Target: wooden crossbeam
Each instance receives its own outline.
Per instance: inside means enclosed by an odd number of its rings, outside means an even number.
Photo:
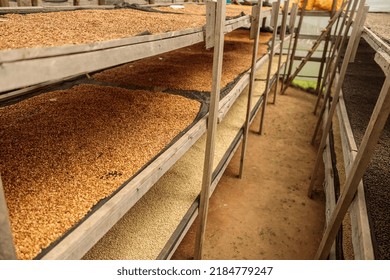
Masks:
[[[208,125],[205,156],[201,191],[200,198],[199,212],[200,222],[196,237],[195,246],[194,258],[199,260],[202,259],[203,243],[204,243],[209,201],[210,188],[212,181],[212,176],[216,135],[217,129],[218,105],[220,97],[220,88],[222,72],[222,67],[224,43],[225,12],[226,10],[226,1],[218,1],[216,8],[215,32],[214,38],[213,71],[213,77],[208,121]]]
[[[248,96],[247,105],[246,118],[244,126],[243,141],[240,161],[239,178],[241,179],[243,175],[243,172],[246,152],[248,136],[250,123],[250,119],[252,104],[252,99],[255,80],[256,68],[258,48],[259,43],[260,29],[260,24],[259,24],[261,16],[261,9],[263,1],[264,0],[260,0],[258,5],[253,6],[252,10],[252,14],[257,16],[257,20],[255,36],[252,57],[252,62],[250,76]]]

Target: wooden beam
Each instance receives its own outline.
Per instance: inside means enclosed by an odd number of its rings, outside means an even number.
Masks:
[[[284,3],[284,7],[282,17],[283,15],[282,20],[280,32],[280,41],[281,39],[280,45],[280,49],[278,59],[278,65],[276,75],[275,87],[274,91],[273,100],[272,104],[276,104],[276,96],[278,91],[278,87],[280,75],[280,69],[283,52],[283,48],[285,37],[286,29],[287,19],[289,8],[290,0],[286,0]]]
[[[261,120],[260,119],[259,134],[261,135],[263,134],[264,126],[264,122],[266,107],[267,105],[268,95],[270,88],[270,79],[272,67],[272,63],[274,55],[275,49],[275,45],[277,33],[277,28],[274,28],[269,54],[269,58],[267,74],[265,91],[264,96],[264,100],[262,105]],[[272,2],[272,7],[273,11],[275,10],[279,10],[281,0],[276,1],[278,2]],[[278,17],[278,13],[276,13],[276,15],[273,19],[273,23],[275,27],[277,25]]]
[[[281,84],[281,90],[279,91],[283,92],[284,90],[284,83],[286,79],[287,69],[289,68],[290,56],[293,40],[294,35],[295,31],[294,32],[295,27],[295,23],[298,10],[298,4],[294,2],[291,10],[290,17],[289,29],[291,34],[290,35],[288,50],[287,54],[285,68],[284,66],[283,80]]]
[[[209,200],[210,186],[212,182],[213,160],[214,160],[215,140],[217,127],[218,105],[220,97],[220,87],[222,71],[223,52],[224,44],[224,34],[226,3],[226,1],[218,1],[217,8],[215,30],[214,39],[215,37],[213,61],[213,77],[211,95],[209,114],[205,156],[200,203],[199,210],[200,224],[196,236],[194,258],[199,260],[202,259],[203,245],[205,237]]]
[[[257,34],[258,35],[260,34],[256,31],[259,29],[260,23],[260,17],[261,9],[256,8],[257,5],[253,5],[255,6],[252,6],[251,19],[250,35],[250,39],[255,39]]]
[[[253,6],[252,10],[252,14],[256,14],[257,16],[255,27],[256,29],[254,33],[255,38],[254,39],[252,58],[252,62],[250,76],[248,96],[247,103],[246,117],[244,126],[243,139],[242,149],[241,153],[239,173],[239,178],[241,179],[243,175],[244,165],[245,158],[249,131],[250,119],[252,104],[252,99],[254,87],[256,70],[257,57],[259,41],[260,31],[260,24],[261,8],[264,0],[260,0],[258,5]]]
[[[316,259],[323,259],[327,258],[331,246],[336,236],[338,230],[351,203],[356,193],[358,185],[364,174],[374,151],[379,138],[388,118],[390,111],[390,77],[387,76],[366,130],[364,135],[355,160],[349,173],[341,196],[332,215],[329,226],[327,227],[316,254]]]
[[[364,24],[366,20],[369,9],[369,6],[365,6],[365,9],[361,11],[361,13],[357,15],[356,19],[360,19],[360,23],[358,27],[357,28],[359,29],[358,33],[357,38],[355,41],[355,46],[354,44],[353,49],[351,57],[351,62],[354,62],[356,57],[357,52],[360,41],[361,36],[364,29]]]
[[[329,111],[329,115],[326,122],[325,128],[324,128],[315,163],[314,165],[314,169],[312,173],[311,180],[308,190],[308,195],[311,199],[313,192],[316,177],[320,163],[320,159],[324,148],[326,143],[326,139],[328,135],[332,122],[333,117],[336,107],[341,90],[342,85],[346,74],[346,72],[352,52],[352,48],[355,40],[357,36],[358,29],[354,27],[347,47],[347,49],[343,61],[340,72],[340,77],[337,84],[334,95],[331,107]],[[359,9],[364,9],[365,0],[361,0]],[[317,128],[321,121],[318,119]],[[355,6],[359,0],[356,0],[354,4]],[[322,118],[322,115],[319,117]],[[329,87],[329,91],[331,90]],[[331,78],[334,79],[334,77]]]
[[[206,49],[211,49],[214,45],[214,38],[216,11],[217,2],[211,1],[206,1],[206,26],[205,39]]]
[[[0,175],[0,260],[16,260],[16,253],[14,245],[9,217],[8,210],[5,198],[3,184]]]

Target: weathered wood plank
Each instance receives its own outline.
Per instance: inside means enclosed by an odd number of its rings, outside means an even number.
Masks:
[[[0,69],[0,75],[2,78],[0,81],[0,92],[7,91],[48,81],[55,80],[75,75],[82,74],[114,66],[139,59],[166,52],[198,43],[203,41],[203,33],[196,33],[172,38],[161,41],[157,41],[150,43],[125,46],[111,49],[107,49],[96,52],[91,52],[76,54],[59,56],[55,58],[42,58],[34,60],[27,60],[10,63],[3,63]],[[23,79],[19,79],[22,75]]]
[[[9,0],[0,0],[0,7],[9,7],[10,5],[9,4]]]
[[[95,42],[90,44],[68,45],[52,47],[36,48],[26,48],[0,51],[0,63],[5,62],[10,62],[22,60],[27,60],[31,59],[52,57],[64,55],[77,54],[85,52],[89,52],[102,50],[142,43],[148,43],[166,39],[170,39],[186,35],[190,35],[196,33],[201,33],[203,32],[201,27],[197,28],[193,28],[184,30],[175,31],[159,34],[139,36],[135,36],[131,37],[99,42]]]
[[[216,10],[217,2],[211,1],[206,1],[206,24],[205,41],[206,49],[211,49],[214,45],[214,34],[215,26]]]
[[[357,52],[360,41],[361,36],[364,28],[364,24],[366,20],[367,15],[369,10],[369,6],[364,6],[366,7],[362,10],[360,12],[356,17],[358,20],[360,17],[359,26],[355,28],[357,28],[359,29],[358,33],[357,38],[353,47],[351,58],[350,62],[354,62]]]
[[[244,126],[243,139],[242,149],[241,153],[239,173],[239,178],[242,178],[243,174],[246,152],[248,137],[250,121],[252,106],[252,99],[254,88],[256,70],[258,47],[259,43],[260,29],[260,20],[261,8],[264,1],[260,0],[258,4],[252,8],[252,14],[256,15],[256,18],[253,18],[253,23],[254,27],[252,29],[255,31],[251,31],[254,38],[254,42],[252,56],[252,60],[250,76],[247,103],[246,118]]]

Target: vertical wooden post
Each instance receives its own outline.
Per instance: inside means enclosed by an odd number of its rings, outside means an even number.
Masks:
[[[210,192],[210,187],[212,178],[215,144],[215,140],[217,129],[218,106],[220,97],[220,86],[222,71],[223,52],[224,42],[225,13],[226,7],[226,1],[217,1],[217,8],[215,26],[215,39],[213,61],[213,77],[208,120],[208,127],[206,143],[206,148],[202,184],[202,188],[200,198],[199,212],[200,224],[197,232],[196,239],[194,257],[196,259],[202,259],[203,243],[204,243]]]
[[[263,134],[263,130],[265,114],[267,103],[268,98],[268,94],[270,90],[270,78],[272,69],[272,65],[274,54],[275,48],[275,44],[277,33],[277,26],[280,3],[282,1],[278,0],[277,2],[273,2],[272,5],[272,9],[273,11],[277,11],[272,18],[273,20],[272,25],[273,23],[274,29],[273,34],[271,42],[271,48],[269,54],[269,61],[268,65],[266,82],[265,91],[263,98],[262,107],[261,117],[259,130],[259,134],[261,135]]]
[[[0,260],[5,260],[16,259],[16,253],[13,241],[10,223],[9,218],[8,209],[6,203],[2,181],[0,175]]]
[[[0,0],[0,7],[9,7],[9,0]]]
[[[241,154],[239,174],[239,178],[241,179],[243,175],[244,164],[246,152],[248,136],[249,132],[250,121],[252,102],[253,90],[255,81],[256,67],[258,49],[260,32],[261,7],[262,7],[263,0],[260,0],[258,5],[253,6],[252,10],[252,14],[257,15],[256,20],[255,26],[253,29],[255,30],[254,35],[255,33],[254,41],[252,59],[248,96],[247,106],[246,117],[244,128],[242,149]],[[252,21],[252,25],[254,24]]]
[[[340,77],[337,84],[331,106],[329,112],[328,119],[327,117],[326,123],[318,150],[313,172],[312,173],[310,185],[308,191],[308,196],[311,198],[313,194],[314,185],[320,162],[322,155],[323,150],[325,146],[327,137],[332,123],[332,121],[343,83],[346,73],[347,67],[349,63],[352,52],[354,41],[357,37],[358,27],[360,23],[357,18],[356,24],[353,29],[347,48],[343,61],[340,72]],[[364,9],[365,0],[361,0],[359,10]],[[360,0],[356,0],[356,4],[357,2]],[[317,124],[320,122],[318,120]]]
[[[205,41],[206,49],[209,49],[213,47],[215,38],[214,39],[215,31],[216,10],[216,6],[215,2],[211,1],[206,1],[206,24]]]
[[[295,55],[296,49],[298,44],[299,36],[303,22],[303,20],[308,0],[304,0],[301,10],[301,12],[298,24],[297,30],[295,33],[294,43],[293,46],[291,55],[290,62],[287,74],[286,80],[287,82],[290,78],[291,73],[292,71],[293,63],[295,59]],[[286,85],[281,93],[283,95],[287,88]]]
[[[286,80],[287,68],[288,70],[289,65],[291,49],[295,31],[295,24],[298,8],[298,4],[296,3],[294,3],[291,10],[290,17],[290,22],[289,26],[290,32],[290,37],[287,55],[284,69],[283,78],[282,77],[283,80],[281,84],[281,90],[279,91],[283,92],[284,88],[284,83]]]
[[[281,39],[280,46],[280,50],[278,60],[278,65],[276,74],[275,89],[274,88],[273,104],[276,104],[276,97],[278,89],[279,83],[281,62],[283,53],[284,39],[285,41],[286,26],[288,13],[290,0],[286,0],[284,3],[283,15],[282,20],[280,34],[280,41]]]
[[[359,183],[363,176],[373,154],[377,142],[389,116],[390,110],[390,75],[388,75],[383,86],[367,128],[364,135],[355,160],[354,161],[351,169],[347,176],[342,195],[338,201],[330,219],[329,225],[327,227],[316,254],[316,259],[326,259],[328,255],[333,242],[337,234],[338,230],[353,199],[356,193]]]
[[[106,5],[106,0],[98,0],[98,5]]]
[[[358,33],[357,38],[355,41],[355,45],[354,45],[351,57],[351,61],[349,62],[354,62],[356,57],[357,52],[360,41],[361,36],[364,29],[364,23],[367,17],[368,12],[369,10],[369,6],[366,6],[364,10],[359,16],[358,14],[356,18],[362,18],[360,22],[362,24],[360,24]]]

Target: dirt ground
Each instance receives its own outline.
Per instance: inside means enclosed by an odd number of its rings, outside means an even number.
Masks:
[[[265,134],[261,136],[257,134],[259,126],[260,113],[252,124],[249,137],[244,175],[242,179],[237,178],[239,168],[240,152],[236,153],[210,200],[208,220],[203,255],[203,259],[313,259],[322,236],[325,221],[324,214],[324,198],[321,192],[315,195],[313,201],[306,196],[316,152],[316,148],[310,145],[311,136],[317,119],[312,113],[315,97],[299,90],[290,88],[285,96],[278,96],[277,105],[268,105],[265,122]],[[172,259],[192,259],[198,221],[196,220],[179,246]],[[321,190],[321,183],[316,185]],[[317,181],[322,182],[322,177]]]

